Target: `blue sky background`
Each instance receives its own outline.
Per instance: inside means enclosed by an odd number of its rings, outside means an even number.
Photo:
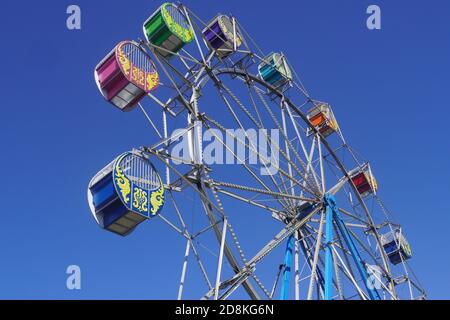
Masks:
[[[92,219],[86,201],[86,187],[91,176],[117,154],[144,143],[143,136],[153,134],[140,113],[122,114],[102,100],[94,83],[93,67],[119,40],[142,37],[141,24],[161,1],[75,1],[82,9],[82,31],[69,31],[66,27],[66,8],[72,1],[0,1],[0,26],[2,37],[0,84],[1,90],[1,173],[0,298],[62,298],[66,299],[93,298],[175,298],[184,249],[182,241],[177,250],[168,251],[164,244],[179,239],[159,221],[145,224],[129,238],[122,239],[99,229]],[[196,1],[184,2],[206,21],[218,12],[232,12],[266,51],[282,50],[296,68],[312,95],[332,104],[348,142],[370,160],[380,184],[380,195],[404,227],[414,252],[412,264],[430,298],[450,299],[450,255],[448,247],[450,175],[449,120],[450,29],[448,24],[450,8],[449,1],[313,0],[281,1]],[[82,291],[67,291],[65,269],[70,263],[82,267]],[[382,31],[369,31],[366,27],[366,9],[369,4],[378,4],[382,10]],[[117,131],[119,124],[131,126],[127,131]]]

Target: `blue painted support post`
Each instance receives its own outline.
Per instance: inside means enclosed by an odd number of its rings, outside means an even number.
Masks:
[[[369,283],[368,278],[369,278],[364,262],[361,257],[353,241],[352,237],[340,215],[339,211],[335,209],[334,217],[340,232],[343,236],[346,243],[350,251],[356,265],[361,276],[364,281],[365,285],[371,299],[372,300],[382,300],[377,290]]]
[[[326,209],[326,233],[325,272],[325,285],[324,300],[332,300],[333,292],[333,262],[332,249],[331,247],[333,239],[333,218],[336,206],[335,200],[333,196],[327,194],[325,197],[324,202]]]
[[[294,236],[291,235],[288,239],[286,249],[284,263],[285,268],[284,269],[283,274],[283,278],[281,287],[280,300],[287,300],[288,298],[289,287],[292,261],[292,257],[294,248],[295,241]]]

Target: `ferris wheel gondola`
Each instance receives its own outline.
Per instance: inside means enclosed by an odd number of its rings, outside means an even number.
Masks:
[[[182,48],[193,40],[193,31],[184,13],[180,11],[176,4],[172,3],[165,3],[144,22],[143,29],[146,40],[150,43],[158,47],[159,47],[156,51],[162,56],[167,58],[180,51]]]
[[[159,83],[159,76],[152,61],[146,52],[136,43],[132,41],[122,41],[95,67],[95,79],[99,90],[105,99],[123,111],[129,111],[133,109],[139,101],[143,99],[145,95],[155,89]]]
[[[242,35],[238,27],[234,18],[231,18],[225,15],[220,14],[217,16],[208,23],[207,27],[203,29],[203,35],[206,42],[208,46],[211,50],[215,50],[216,54],[221,58],[225,58],[237,50],[242,44]]]
[[[316,130],[320,132],[324,137],[326,137],[333,133],[338,131],[339,126],[329,105],[324,103],[319,103],[309,110],[307,114],[308,119],[312,124]],[[313,134],[313,129],[312,131],[309,127],[308,131],[308,135]]]
[[[383,247],[389,257],[390,261],[395,265],[397,265],[402,262],[411,258],[412,257],[412,253],[410,245],[402,233],[401,228],[397,227],[382,235],[382,241]]]
[[[288,83],[292,80],[292,73],[290,68],[284,55],[280,53],[271,53],[265,57],[259,65],[258,68],[259,74],[263,80],[278,88]]]
[[[162,209],[164,202],[164,186],[161,178],[150,161],[141,154],[134,152],[126,152],[118,157],[95,175],[89,183],[88,192],[88,201],[90,208],[95,220],[100,227],[107,230],[120,235],[125,236],[132,232],[140,223],[157,215]]]

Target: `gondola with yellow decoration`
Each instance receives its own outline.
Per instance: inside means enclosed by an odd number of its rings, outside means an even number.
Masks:
[[[122,41],[95,67],[95,80],[99,90],[104,98],[122,111],[131,111],[137,104],[141,100],[150,92],[157,88],[159,81],[159,75],[151,58],[138,44],[132,41]]]
[[[166,2],[159,7],[143,24],[143,31],[147,42],[157,47],[156,51],[163,57],[168,58],[180,51],[183,47],[194,39],[194,33],[187,17],[180,7],[173,3]]]
[[[98,225],[102,228],[125,237],[134,230],[136,226],[144,221],[158,215],[164,204],[164,195],[165,189],[161,178],[152,164],[147,157],[136,151],[123,153],[95,175],[90,182],[88,188],[88,202],[92,213]]]

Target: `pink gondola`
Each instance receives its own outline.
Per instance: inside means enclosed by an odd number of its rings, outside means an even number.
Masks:
[[[105,99],[123,111],[131,111],[143,97],[158,86],[159,82],[159,76],[153,62],[149,56],[137,43],[130,41],[122,41],[95,67],[95,78],[98,88]]]

